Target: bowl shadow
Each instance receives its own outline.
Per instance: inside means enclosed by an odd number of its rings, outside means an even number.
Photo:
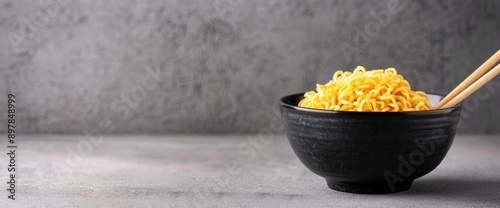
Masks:
[[[425,198],[430,197],[434,198],[451,199],[455,201],[460,201],[469,203],[473,202],[484,203],[500,204],[500,179],[470,179],[448,178],[431,178],[427,179],[416,179],[411,189],[405,192],[398,193],[397,195],[404,196],[413,196]]]

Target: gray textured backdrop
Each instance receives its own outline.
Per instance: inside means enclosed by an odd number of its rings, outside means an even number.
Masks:
[[[38,1],[0,0],[0,79],[0,99],[1,127],[6,125],[6,94],[13,91],[17,97],[17,128],[24,133],[74,133],[104,131],[110,133],[254,133],[275,124],[273,109],[279,96],[314,89],[316,83],[326,83],[337,69],[352,69],[358,65],[374,68],[396,67],[410,82],[415,89],[431,92],[447,93],[500,47],[500,0],[437,1],[433,0],[405,1],[377,1],[255,0],[251,1],[235,0],[153,0],[147,1],[113,0],[106,1],[48,0]],[[494,81],[466,103],[460,131],[464,133],[499,133],[500,111],[500,81],[497,77]],[[383,17],[379,23],[373,12]]]

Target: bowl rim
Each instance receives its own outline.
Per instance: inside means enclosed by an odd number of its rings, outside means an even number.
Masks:
[[[279,103],[280,101],[280,106],[287,109],[291,109],[302,112],[322,114],[350,115],[378,115],[376,116],[384,115],[388,115],[392,116],[397,115],[425,115],[444,114],[448,113],[456,109],[460,109],[462,106],[461,102],[455,106],[446,108],[421,111],[414,111],[392,112],[374,112],[368,111],[364,112],[354,111],[345,111],[333,110],[315,109],[303,107],[299,107],[299,106],[286,103],[285,100],[292,98],[292,97],[303,96],[305,92],[301,93],[296,93],[287,95],[280,98]],[[428,95],[432,95],[441,97],[441,99],[445,97],[444,95],[435,93],[425,93]]]

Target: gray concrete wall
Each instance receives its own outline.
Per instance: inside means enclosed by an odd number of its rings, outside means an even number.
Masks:
[[[500,47],[500,1],[492,0],[436,1],[432,0],[406,1],[381,1],[251,0],[169,0],[133,1],[129,0],[89,1],[66,0],[54,1],[0,0],[0,102],[0,127],[6,124],[6,94],[13,91],[17,97],[17,128],[23,133],[68,133],[95,132],[100,127],[110,133],[254,133],[273,124],[273,110],[279,97],[287,94],[314,89],[314,84],[327,82],[337,69],[351,70],[358,65],[374,68],[396,67],[410,82],[415,89],[446,94]],[[498,126],[500,114],[500,78],[496,79],[466,104],[460,129],[461,133],[500,133]],[[384,17],[380,23],[372,12]]]

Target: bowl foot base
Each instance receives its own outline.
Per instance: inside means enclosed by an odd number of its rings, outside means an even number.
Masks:
[[[408,190],[411,186],[413,181],[404,181],[406,182],[396,184],[393,189],[386,183],[364,183],[346,182],[332,181],[327,180],[327,184],[329,188],[338,191],[353,193],[370,194],[377,194],[392,193],[404,191]]]

